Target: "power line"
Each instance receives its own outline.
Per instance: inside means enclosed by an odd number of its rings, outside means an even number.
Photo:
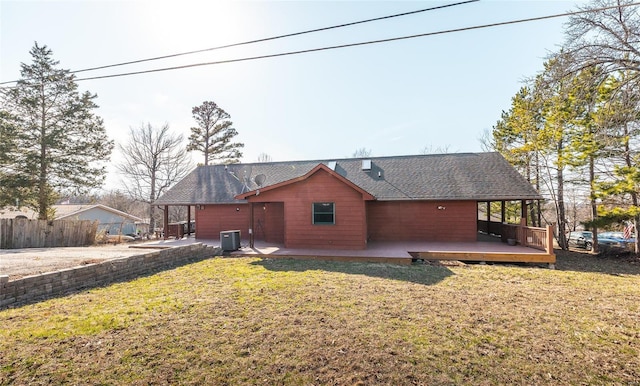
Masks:
[[[204,66],[248,61],[271,58],[338,49],[390,42],[451,33],[482,29],[514,24],[536,21],[582,14],[592,12],[597,12],[610,9],[640,5],[640,3],[633,3],[625,5],[619,5],[586,10],[575,11],[558,14],[493,23],[476,26],[466,27],[406,36],[376,40],[354,43],[324,47],[257,56],[217,61],[200,63],[146,70],[100,76],[81,78],[75,79],[77,81],[103,79],[117,77],[143,74]]]
[[[478,0],[469,0],[461,2],[412,11],[391,15],[342,24],[303,31],[248,41],[209,48],[185,52],[150,58],[115,64],[73,71],[72,73],[76,73],[126,65],[176,57],[181,56],[240,46],[280,39],[290,37],[317,32],[346,27],[361,24],[404,16],[451,7],[480,1]]]
[[[570,16],[593,12],[597,12],[610,9],[640,5],[640,3],[632,3],[624,5],[618,5],[563,13],[537,17],[514,20],[460,28],[391,38],[324,47],[257,56],[217,61],[200,63],[138,71],[106,75],[74,79],[75,81],[94,80],[159,72],[205,66],[256,60],[324,51],[345,48],[390,42],[451,33],[496,27],[501,26],[549,19]],[[0,84],[17,82],[14,81],[10,82],[5,82]]]
[[[377,21],[416,14],[476,2],[480,0],[466,0],[460,2],[438,6],[412,11],[385,16],[346,23],[325,27],[298,32],[264,38],[247,41],[225,45],[209,48],[190,51],[149,58],[130,61],[72,71],[69,73],[77,73],[97,70],[128,65],[182,56],[211,51],[234,47],[264,42],[291,37],[345,27]],[[17,80],[11,81],[0,82],[0,85],[17,82]]]

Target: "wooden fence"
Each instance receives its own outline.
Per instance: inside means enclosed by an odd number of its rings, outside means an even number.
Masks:
[[[91,245],[95,243],[96,234],[98,226],[98,222],[89,220],[56,220],[52,221],[42,220],[33,220],[19,218],[15,219],[0,219],[0,249],[38,248],[53,247],[74,247]]]

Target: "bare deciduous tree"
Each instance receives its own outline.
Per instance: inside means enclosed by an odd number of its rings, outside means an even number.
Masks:
[[[363,147],[358,149],[353,153],[352,157],[355,158],[362,158],[371,157],[372,153],[371,149],[368,149]]]
[[[433,148],[433,145],[429,145],[425,147],[421,150],[421,154],[425,155],[430,154],[445,154],[450,153],[450,145],[440,146]]]
[[[563,49],[566,55],[572,58],[572,65],[570,71],[577,72],[590,67],[597,67],[608,73],[630,70],[636,72],[640,66],[640,17],[637,6],[629,6],[635,1],[631,0],[594,0],[582,9],[599,9],[613,6],[614,8],[577,14],[571,17],[566,29],[567,42]],[[628,81],[638,82],[638,75]]]
[[[639,174],[637,144],[639,137],[637,112],[639,105],[637,91],[640,87],[640,13],[637,6],[633,0],[594,0],[582,9],[591,9],[595,11],[572,16],[567,26],[567,41],[563,49],[572,59],[572,64],[565,73],[571,75],[589,68],[596,68],[609,76],[603,78],[609,88],[607,102],[616,110],[608,113],[607,129],[613,132],[613,137],[618,138],[613,156],[622,158],[622,162],[613,161],[615,184],[604,189],[607,195],[612,196],[624,194],[629,196],[630,200],[626,207],[617,205],[611,210],[602,212],[606,221],[619,221],[625,217],[636,224],[636,252],[640,251],[640,244],[637,224],[640,223],[640,192],[638,179],[628,177]]]
[[[270,162],[274,161],[273,160],[272,158],[269,154],[265,153],[261,153],[258,155],[257,162],[263,163]]]
[[[148,123],[136,129],[130,128],[129,138],[125,145],[119,144],[118,148],[123,156],[123,161],[117,165],[118,171],[125,177],[126,181],[123,186],[130,196],[138,201],[148,204],[148,209],[150,232],[154,231],[156,222],[153,202],[159,198],[167,189],[180,180],[192,169],[192,164],[186,153],[183,136],[174,134],[169,131],[169,125],[165,124],[157,128]]]
[[[113,190],[103,193],[97,197],[95,202],[135,216],[141,217],[145,217],[148,210],[145,204],[135,200],[125,192],[117,190]]]

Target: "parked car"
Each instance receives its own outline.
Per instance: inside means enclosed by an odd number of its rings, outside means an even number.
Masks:
[[[617,250],[629,250],[634,243],[621,237],[612,237],[612,234],[619,233],[622,237],[622,232],[604,232],[598,235],[598,245],[603,252]],[[570,232],[568,239],[569,246],[583,248],[587,250],[591,250],[593,246],[593,233],[590,231],[578,231],[574,232]]]
[[[598,235],[599,242],[601,237],[608,239],[616,240],[624,244],[625,249],[629,251],[635,251],[635,245],[636,241],[635,237],[625,238],[623,232],[619,232],[604,232]]]
[[[603,237],[612,239],[623,240],[631,244],[635,244],[635,237],[630,237],[632,238],[625,239],[624,234],[623,232],[615,231],[611,232],[605,232],[598,234],[598,238]]]
[[[573,231],[575,232],[570,232],[567,241],[569,246],[572,247],[585,248],[583,249],[592,250],[593,240],[592,232],[588,231]]]

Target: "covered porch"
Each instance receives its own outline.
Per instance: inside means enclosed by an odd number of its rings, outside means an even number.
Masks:
[[[249,204],[251,224],[247,235],[243,235],[247,240],[239,250],[230,253],[235,256],[256,256],[268,258],[276,258],[281,257],[346,261],[381,262],[388,263],[409,264],[418,260],[445,260],[491,262],[510,262],[542,264],[548,264],[550,268],[554,267],[556,259],[553,249],[553,226],[540,227],[530,226],[530,222],[539,223],[540,219],[534,210],[536,201],[517,200],[516,217],[517,224],[507,223],[515,220],[507,214],[509,202],[504,200],[498,201],[478,201],[477,237],[475,241],[415,241],[407,240],[389,241],[369,240],[363,250],[344,250],[329,248],[287,248],[281,243],[256,238],[253,219],[254,215],[253,205]],[[498,208],[492,212],[492,204],[498,204]]]
[[[239,249],[228,253],[233,256],[249,256],[267,258],[288,258],[408,264],[420,260],[446,260],[488,262],[547,264],[553,269],[556,259],[553,249],[553,230],[552,226],[540,227],[527,226],[528,209],[533,203],[522,200],[518,209],[519,224],[509,224],[505,222],[506,216],[505,201],[498,201],[500,209],[491,212],[491,202],[478,202],[477,236],[476,241],[369,241],[364,249],[304,248],[286,248],[280,238],[269,238],[260,226],[266,220],[259,216],[264,214],[266,210],[256,210],[253,206],[264,207],[264,203],[248,203],[248,232],[243,231],[240,236],[241,244]],[[220,239],[198,239],[199,242],[221,247]],[[188,216],[185,222],[186,236],[191,232],[191,222],[190,210],[187,210]],[[165,233],[165,241],[167,235],[176,236],[176,241],[186,241],[191,238],[185,238],[180,234],[172,235],[167,226]],[[168,207],[165,207],[165,224],[168,224]]]

